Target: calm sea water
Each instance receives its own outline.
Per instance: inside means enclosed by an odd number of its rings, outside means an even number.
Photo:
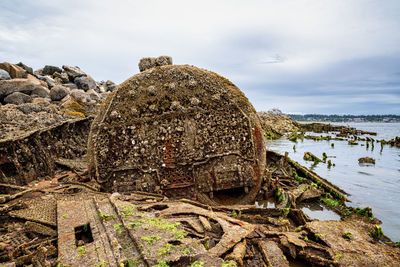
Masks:
[[[392,147],[386,144],[381,151],[381,144],[375,142],[373,150],[370,144],[368,149],[365,142],[359,142],[359,145],[353,146],[348,145],[347,141],[327,141],[299,140],[297,144],[290,141],[285,138],[280,139],[272,141],[267,141],[267,148],[281,153],[288,152],[290,158],[309,168],[350,194],[349,198],[352,202],[347,205],[362,207],[368,206],[372,207],[374,215],[382,221],[382,226],[384,233],[394,241],[400,241],[400,148]],[[384,139],[388,140],[400,135],[400,123],[354,123],[344,124],[336,123],[339,125],[348,125],[361,130],[377,132],[378,136],[371,136],[375,139]],[[306,151],[313,153],[321,158],[324,151],[336,166],[328,169],[327,164],[321,163],[314,165],[310,162],[304,161],[303,156]],[[376,165],[359,165],[358,159],[362,157],[373,157],[376,161]],[[293,145],[296,145],[296,151],[293,150]],[[334,148],[331,147],[331,143],[334,143]]]

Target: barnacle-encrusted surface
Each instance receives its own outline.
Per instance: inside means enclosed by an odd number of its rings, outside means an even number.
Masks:
[[[92,125],[88,146],[89,170],[106,191],[114,191],[123,192],[136,190],[162,193],[174,197],[190,197],[210,204],[221,203],[249,203],[254,199],[260,187],[261,178],[265,165],[265,148],[260,122],[254,109],[242,92],[228,80],[212,72],[186,65],[169,65],[149,69],[132,77],[119,86],[107,99]]]

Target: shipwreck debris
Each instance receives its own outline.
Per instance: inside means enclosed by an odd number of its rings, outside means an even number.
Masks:
[[[196,199],[201,202],[215,205],[219,203],[251,203],[255,198],[260,188],[265,162],[265,148],[261,125],[255,110],[241,91],[228,80],[212,72],[186,65],[166,65],[148,69],[132,77],[120,85],[110,94],[92,125],[88,143],[89,174],[101,184],[103,190],[109,192],[125,192],[142,191],[160,193],[170,197],[182,197]]]
[[[82,158],[86,153],[87,138],[93,117],[89,117],[82,119],[77,119],[69,120],[53,126],[42,128],[18,137],[0,140],[0,182],[3,183],[19,185],[25,185],[40,177],[51,176],[55,174],[55,162],[68,159]]]
[[[359,164],[375,164],[375,159],[368,157],[362,157],[364,158],[359,158],[358,160]]]

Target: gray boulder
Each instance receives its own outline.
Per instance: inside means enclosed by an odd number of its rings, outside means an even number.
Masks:
[[[16,78],[26,78],[27,76],[27,71],[22,68],[14,64],[11,64],[7,62],[2,62],[4,63],[0,63],[0,69],[2,69],[8,72],[11,77],[11,78],[15,79]]]
[[[43,74],[43,68],[42,68],[35,70],[33,73],[33,75],[37,76],[40,75],[42,76]]]
[[[61,67],[64,69],[68,76],[70,80],[70,81],[74,81],[76,77],[86,76],[86,72],[85,74],[79,67],[75,67],[64,65]]]
[[[156,58],[152,57],[142,58],[138,64],[140,72],[141,72],[154,67],[168,65],[172,65],[172,58],[168,56],[161,56]]]
[[[50,93],[50,90],[44,87],[38,87],[33,90],[32,89],[31,96],[34,97],[48,98]]]
[[[33,75],[33,69],[30,67],[26,65],[21,62],[17,63],[19,64],[15,64],[18,66],[25,70],[26,70],[27,73]]]
[[[113,91],[116,86],[117,85],[113,82],[109,80],[106,81],[107,91]],[[171,65],[172,63],[172,58],[171,60]]]
[[[37,78],[41,80],[46,82],[49,88],[51,88],[55,86],[56,84],[54,80],[55,79],[50,78],[52,77],[46,76],[37,75]]]
[[[32,97],[23,93],[19,92],[15,92],[11,94],[4,98],[4,103],[7,104],[13,104],[18,105],[26,103],[32,102]]]
[[[27,94],[29,94],[37,88],[42,87],[41,85],[34,82],[28,79],[12,79],[10,80],[0,80],[0,99],[1,99],[15,92],[21,92]]]
[[[91,78],[86,76],[83,76],[75,78],[74,82],[77,86],[80,89],[84,89],[82,90],[87,91],[90,89],[96,89],[97,86],[95,81]]]
[[[39,98],[37,99],[41,99],[42,103],[40,105],[39,103],[41,102],[36,102],[39,100],[32,99],[32,103],[27,103],[19,104],[16,108],[25,114],[36,113],[44,111],[44,108],[49,105],[49,104],[43,101],[43,98]],[[45,103],[47,104],[44,104]]]
[[[91,101],[90,96],[86,94],[84,90],[78,89],[73,89],[70,94],[77,102],[82,103],[86,103]]]
[[[67,84],[63,84],[63,86],[69,88],[70,90],[77,89],[78,89],[77,85],[73,83],[65,83]]]
[[[55,72],[53,75],[54,78],[56,78],[54,79],[59,78],[62,83],[67,83],[69,82],[69,78],[67,74],[68,73],[63,72],[59,73],[61,72]]]
[[[109,91],[113,91],[116,86],[117,85],[113,82],[109,80],[105,81],[101,81],[98,85],[99,88],[98,88],[97,92],[102,93]]]
[[[11,78],[8,72],[2,69],[0,69],[0,80],[7,80],[11,79]]]
[[[68,95],[69,91],[69,89],[68,88],[61,85],[56,85],[58,86],[54,86],[50,91],[50,97],[52,101],[59,101],[63,99],[64,97]]]
[[[43,75],[52,75],[56,72],[57,72],[61,73],[62,71],[59,67],[48,65],[46,65],[43,69],[42,71]]]
[[[36,97],[38,98],[33,98],[32,101],[33,104],[39,104],[45,106],[51,105],[50,104],[50,100],[51,102],[50,98],[46,98]]]
[[[90,99],[95,101],[96,102],[97,102],[101,100],[101,95],[94,90],[95,89],[89,89],[86,93],[90,98]]]

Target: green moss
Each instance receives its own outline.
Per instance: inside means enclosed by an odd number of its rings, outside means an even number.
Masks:
[[[109,262],[107,262],[103,260],[98,263],[94,265],[96,266],[94,267],[103,267],[109,264],[107,263]]]
[[[209,244],[208,240],[205,240],[203,243],[204,246],[206,250],[209,250]]]
[[[340,259],[344,257],[344,255],[342,254],[337,254],[333,257],[336,259]]]
[[[187,232],[184,230],[179,230],[181,231],[177,231],[175,234],[174,238],[177,239],[182,239],[186,236]]]
[[[321,197],[320,200],[322,203],[329,207],[334,208],[340,205],[340,202],[337,200],[330,198],[325,198]]]
[[[139,260],[135,259],[124,259],[120,264],[121,266],[128,267],[138,267],[140,263]]]
[[[150,245],[152,245],[161,239],[159,238],[161,237],[154,235],[150,235],[152,236],[142,236],[141,239],[143,241]]]
[[[231,216],[233,217],[237,217],[237,212],[234,210],[232,210]]]
[[[63,219],[67,219],[68,217],[69,216],[65,214],[63,215],[62,216]]]
[[[290,210],[290,208],[281,208],[280,210],[284,217],[285,217],[289,214]]]
[[[303,183],[307,181],[307,179],[303,177],[298,176],[296,172],[294,172],[293,171],[292,176],[294,179],[295,180],[300,183]]]
[[[233,261],[226,261],[220,266],[223,267],[237,267],[237,264]]]
[[[136,207],[132,205],[130,205],[120,204],[119,206],[122,210],[122,212],[126,213],[131,212],[136,210]]]
[[[192,267],[200,267],[204,266],[204,263],[200,261],[196,261],[194,262],[189,266]]]
[[[278,188],[275,195],[276,195],[276,198],[278,202],[279,203],[283,202],[286,198],[284,193],[283,192],[281,188]]]
[[[168,261],[162,260],[158,260],[156,265],[152,266],[155,267],[169,267],[168,263],[166,262]]]
[[[143,223],[146,221],[142,219],[140,219],[135,222],[130,222],[128,223],[128,227],[129,227],[133,228],[138,227]]]
[[[166,244],[159,249],[157,253],[159,257],[160,256],[165,256],[169,254],[170,254],[171,250],[173,250],[176,246],[172,244],[166,243],[168,244]]]
[[[100,212],[98,216],[100,221],[103,222],[103,221],[107,221],[112,219],[116,219],[115,215],[105,214],[101,212]]]
[[[121,223],[117,224],[114,224],[112,225],[114,229],[119,233],[117,234],[121,234],[124,230]]]
[[[181,253],[182,255],[186,255],[191,253],[191,250],[188,248],[186,248],[182,250]]]
[[[133,216],[137,215],[136,214],[136,210],[135,206],[121,204],[121,205],[118,206],[121,208],[122,208],[122,215],[126,218]]]
[[[295,232],[300,232],[302,230],[303,226],[298,226],[295,230]]]
[[[181,225],[179,222],[174,223],[170,223],[164,219],[158,218],[150,218],[145,222],[152,226],[162,230],[165,230],[171,232],[176,232],[178,227]]]
[[[77,248],[78,256],[77,256],[78,258],[84,256],[86,253],[86,248],[85,246],[81,246]]]

